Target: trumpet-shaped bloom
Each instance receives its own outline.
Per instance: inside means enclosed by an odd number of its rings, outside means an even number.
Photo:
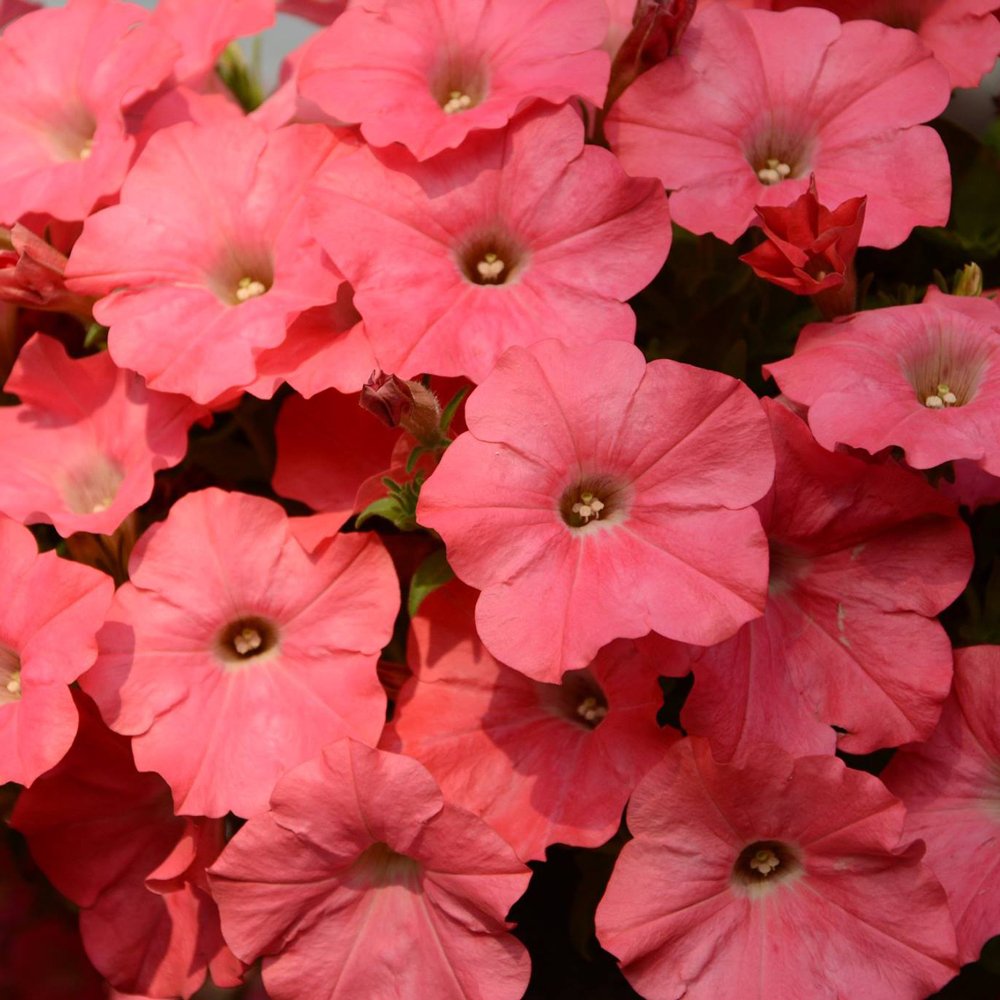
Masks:
[[[476,816],[446,803],[429,773],[416,761],[342,739],[284,777],[275,790],[269,811],[250,820],[237,834],[210,871],[212,891],[220,906],[227,940],[247,961],[263,954],[263,981],[273,1000],[340,1000],[432,997],[436,1000],[519,1000],[528,984],[529,960],[523,946],[509,934],[505,915],[526,887],[530,873],[501,838]]]
[[[342,522],[361,509],[356,500],[360,488],[369,478],[389,472],[396,444],[402,433],[400,429],[388,427],[358,405],[358,397],[329,390],[307,400],[293,395],[284,402],[276,424],[277,458],[273,481],[274,490],[280,495],[306,502],[313,510],[336,514]]]
[[[771,551],[769,595],[763,618],[749,624],[730,641],[695,654],[695,685],[682,716],[686,731],[711,737],[716,756],[727,759],[758,743],[776,743],[793,752],[832,752],[835,738],[842,749],[858,754],[927,737],[935,725],[951,682],[951,646],[943,627],[933,618],[960,595],[972,570],[973,555],[968,531],[954,506],[913,473],[892,463],[879,465],[845,454],[829,454],[814,442],[804,422],[780,404],[766,400],[776,452],[775,486],[758,506]]]
[[[1000,830],[1000,646],[977,646],[955,650],[955,683],[936,731],[926,743],[902,749],[893,759],[882,777],[891,791],[902,799],[907,808],[906,835],[922,837],[927,845],[927,860],[946,889],[957,932],[961,962],[975,962],[983,944],[1000,930],[1000,859],[997,852]]]
[[[658,648],[642,641],[619,640],[604,648],[587,668],[567,673],[560,684],[540,683],[500,664],[484,649],[475,632],[474,614],[475,592],[454,580],[425,599],[412,623],[409,662],[416,675],[401,690],[391,727],[381,745],[397,748],[427,766],[448,800],[480,816],[504,837],[522,858],[544,859],[546,846],[556,842],[595,847],[616,833],[626,800],[642,775],[659,760],[678,733],[657,725],[656,717],[664,696],[657,677],[673,665],[657,655]]]
[[[609,74],[609,56],[600,50],[608,25],[608,12],[602,0],[521,0],[515,5],[478,0],[389,0],[376,4],[359,4],[344,12],[309,50],[301,70],[300,87],[302,94],[341,122],[358,123],[368,143],[379,148],[399,141],[421,161],[463,143],[472,131],[500,129],[524,106],[536,98],[559,105],[579,96],[601,106]]]
[[[957,459],[973,460],[990,475],[1000,475],[1000,310],[989,299],[946,295],[931,292],[923,303],[862,312],[843,322],[809,325],[802,331],[793,356],[765,367],[791,401],[808,408],[808,422],[817,442],[830,450],[843,443],[875,454],[892,445],[903,449],[908,465],[923,470]]]
[[[334,739],[348,734],[374,745],[384,722],[385,697],[376,674],[376,657],[390,636],[399,600],[398,585],[388,554],[373,535],[337,535],[325,541],[298,536],[300,526],[269,500],[212,489],[187,495],[173,505],[167,520],[149,529],[131,554],[130,582],[121,587],[101,636],[99,660],[81,682],[114,730],[132,736],[137,766],[160,773],[170,785],[179,812],[220,817],[230,810],[245,817],[263,810],[277,778]]]
[[[35,540],[27,529],[0,515],[0,551],[3,555],[3,572],[0,576],[0,784],[12,781],[28,785],[62,759],[72,744],[79,724],[69,685],[93,664],[97,653],[97,631],[112,600],[113,584],[110,578],[94,569],[59,558],[53,551],[39,554]]]
[[[715,763],[707,742],[681,741],[641,782],[629,803],[627,821],[634,838],[623,849],[595,918],[600,943],[620,959],[625,977],[648,1000],[689,1000],[863,997],[867,1000],[919,1000],[934,992],[957,972],[954,934],[942,888],[922,862],[923,844],[902,841],[905,810],[874,776],[849,769],[833,756],[792,757],[774,746],[757,747],[740,765]]]
[[[139,372],[155,390],[184,393],[202,404],[256,380],[255,356],[285,340],[289,324],[305,309],[334,302],[343,280],[306,230],[302,190],[336,143],[333,133],[321,126],[294,126],[270,133],[247,119],[212,126],[182,123],[154,134],[129,174],[119,204],[91,216],[70,256],[66,280],[70,289],[102,297],[95,307],[95,317],[110,328],[109,351],[117,364]]]
[[[697,12],[677,53],[638,78],[614,106],[605,129],[612,148],[632,175],[659,177],[671,193],[671,210],[675,222],[697,233],[711,232],[732,243],[754,220],[754,205],[786,206],[806,191],[811,173],[830,204],[868,196],[860,244],[891,248],[904,240],[915,225],[944,225],[949,212],[950,174],[946,152],[937,132],[921,125],[943,111],[951,94],[947,74],[916,35],[871,21],[841,22],[826,10],[799,9],[783,12],[740,10],[719,2]]]
[[[550,339],[529,349],[511,348],[466,404],[467,432],[455,440],[421,490],[418,521],[440,533],[457,577],[482,591],[476,607],[476,628],[487,649],[501,662],[540,681],[559,682],[564,671],[586,668],[600,648],[616,638],[636,638],[650,631],[699,645],[720,642],[763,611],[767,576],[766,540],[752,504],[766,492],[773,479],[773,457],[766,420],[757,398],[742,384],[727,376],[660,359],[647,365],[635,346],[607,341],[574,348]]]
[[[149,25],[150,13],[137,5],[103,0],[72,0],[63,8],[38,10],[18,18],[4,30],[0,43],[0,72],[5,82],[5,98],[0,109],[0,222],[10,224],[29,212],[46,213],[64,220],[84,219],[100,199],[117,193],[130,166],[136,142],[127,132],[123,113],[143,95],[152,91],[170,76],[179,49],[171,37]]]
[[[37,334],[22,349],[5,389],[19,397],[23,405],[0,408],[0,459],[5,471],[0,480],[0,510],[23,523],[51,523],[63,537],[78,531],[111,534],[152,493],[155,471],[180,463],[187,449],[187,431],[206,411],[185,397],[149,391],[139,375],[116,367],[106,352],[77,359],[69,358],[58,339]]]
[[[994,14],[996,7],[994,0],[806,0],[805,4],[794,0],[772,0],[771,7],[777,11],[795,6],[818,6],[832,11],[843,21],[869,19],[881,21],[893,27],[914,30],[949,73],[952,87],[975,87],[995,65],[1000,47],[1000,24]]]
[[[655,181],[629,178],[608,151],[584,143],[583,124],[574,110],[549,110],[524,114],[503,131],[475,137],[457,151],[416,166],[404,155],[377,157],[369,151],[340,159],[321,175],[311,197],[315,233],[355,289],[355,298],[382,369],[407,378],[426,372],[483,380],[506,348],[554,336],[578,346],[605,339],[630,340],[635,332],[635,316],[625,301],[652,280],[665,259],[671,241],[667,202]]]
[[[221,850],[224,834],[222,821],[174,816],[168,786],[156,775],[138,773],[133,762],[128,740],[107,730],[90,700],[79,695],[76,700],[80,718],[79,732],[66,758],[19,797],[11,823],[26,836],[33,858],[59,890],[81,908],[80,928],[90,961],[120,990],[156,996],[190,996],[200,988],[209,969],[217,986],[237,985],[242,967],[222,941],[217,909],[208,892],[205,870]]]

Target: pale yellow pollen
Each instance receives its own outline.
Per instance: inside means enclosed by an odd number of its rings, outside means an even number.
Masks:
[[[94,503],[91,509],[91,513],[95,514],[100,513],[110,508],[113,502],[113,498],[107,496]]]
[[[263,639],[259,632],[253,627],[247,626],[234,636],[232,641],[234,648],[239,655],[244,656],[248,655],[258,650],[263,644]]]
[[[763,183],[767,185],[772,185],[778,183],[791,175],[791,166],[788,164],[775,158],[768,158],[765,167],[760,168],[757,172],[758,179]]]
[[[958,404],[957,396],[952,392],[947,384],[941,383],[937,385],[935,393],[929,395],[925,397],[924,404],[927,408],[935,409],[939,409],[953,406]]]
[[[497,254],[493,252],[488,252],[484,256],[476,265],[477,271],[484,282],[496,282],[500,277],[505,268],[505,262],[499,258]]]
[[[596,722],[601,720],[606,716],[608,711],[607,707],[603,705],[593,696],[588,696],[578,705],[576,710],[578,715],[588,722]]]
[[[237,301],[241,303],[263,294],[267,291],[267,286],[261,281],[245,276],[239,280],[235,294]]]
[[[86,160],[91,156],[93,149],[93,139],[88,139],[83,144],[78,155],[80,160]]]
[[[761,874],[767,876],[780,865],[780,861],[776,854],[770,849],[764,848],[757,851],[749,861],[750,867]]]
[[[584,523],[588,522],[590,518],[599,519],[600,513],[604,508],[605,504],[590,492],[582,492],[580,495],[580,501],[574,503],[571,509],[573,513],[578,515]]]
[[[452,114],[466,110],[472,105],[472,99],[469,95],[457,90],[451,90],[448,99],[442,106],[443,111],[447,114]]]
[[[22,690],[21,685],[20,672],[16,670],[8,680],[5,686],[5,690],[12,696],[19,697]]]

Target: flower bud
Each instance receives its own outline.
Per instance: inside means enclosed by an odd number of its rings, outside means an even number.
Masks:
[[[440,427],[441,408],[434,394],[419,382],[400,379],[394,375],[374,371],[362,390],[359,403],[362,408],[372,413],[390,427],[401,427],[415,438],[421,445],[434,446],[440,443],[442,436]]]
[[[633,18],[633,28],[622,43],[613,61],[605,109],[609,108],[627,87],[640,75],[665,59],[675,51],[695,11],[696,0],[638,0]]]
[[[957,295],[978,297],[983,293],[983,274],[979,265],[973,262],[964,266],[956,275],[953,282],[953,294]]]

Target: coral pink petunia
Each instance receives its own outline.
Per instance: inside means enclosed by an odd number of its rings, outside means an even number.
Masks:
[[[382,369],[407,378],[425,372],[483,380],[506,348],[554,336],[581,347],[601,339],[631,340],[636,320],[625,300],[641,290],[657,273],[667,255],[671,234],[667,201],[655,181],[629,178],[608,151],[584,143],[583,123],[571,109],[543,109],[517,118],[507,129],[473,138],[459,150],[419,165],[403,154],[377,156],[368,151],[340,159],[321,174],[311,195],[315,233],[354,288],[356,301]]]
[[[995,303],[983,298],[945,295],[934,290],[923,303],[865,311],[842,322],[808,325],[801,333],[793,356],[764,367],[794,403],[808,408],[808,423],[818,442],[829,450],[842,443],[875,454],[893,445],[903,449],[908,465],[925,470],[955,459],[974,460],[990,475],[1000,475],[1000,314]]]
[[[384,723],[385,697],[375,671],[378,653],[390,637],[399,600],[398,583],[388,554],[373,535],[337,535],[325,542],[298,539],[299,525],[270,500],[211,489],[185,496],[174,504],[166,521],[149,528],[131,555],[130,582],[121,587],[100,638],[99,660],[81,681],[115,731],[134,736],[133,749],[138,768],[160,772],[171,787],[179,812],[218,817],[230,811],[246,817],[264,809],[276,779],[335,738],[348,734],[374,745]]]
[[[263,982],[273,1000],[396,1000],[403,997],[442,1000],[519,1000],[528,984],[529,962],[525,948],[511,935],[504,916],[526,887],[530,873],[496,832],[472,814],[446,803],[430,775],[415,761],[342,739],[284,777],[273,792],[270,811],[247,822],[209,872],[227,940],[244,960],[263,955]]]
[[[6,28],[0,41],[0,73],[5,81],[5,95],[0,114],[0,220],[9,225],[28,212],[42,212],[64,220],[84,219],[102,197],[114,195],[122,184],[134,153],[135,140],[127,134],[123,112],[141,96],[155,89],[170,76],[179,49],[171,37],[149,25],[150,13],[137,5],[106,0],[72,0],[64,8],[39,10],[19,18]]]
[[[720,2],[697,12],[676,55],[643,74],[616,103],[604,127],[612,147],[630,174],[659,177],[668,189],[673,220],[696,233],[710,232],[732,243],[754,220],[754,205],[784,206],[803,194],[812,173],[830,205],[865,195],[868,200],[861,244],[896,247],[916,225],[943,225],[949,213],[950,172],[945,147],[935,131],[920,124],[934,118],[947,104],[950,91],[947,74],[915,34],[866,20],[842,24],[828,11],[801,8],[781,13],[758,10],[741,11]]]
[[[735,379],[663,359],[647,364],[637,347],[608,341],[575,349],[551,339],[529,349],[511,348],[466,404],[467,432],[454,441],[422,489],[417,519],[443,536],[451,565],[460,579],[482,591],[476,610],[476,627],[487,649],[502,662],[538,680],[557,683],[565,670],[585,668],[613,638],[636,638],[650,631],[699,645],[722,641],[763,611],[767,576],[767,543],[752,505],[771,485],[774,466],[766,419],[754,394]]]
[[[17,395],[23,405],[0,408],[0,459],[5,471],[0,480],[0,510],[24,523],[51,523],[63,537],[78,531],[112,534],[131,512],[150,498],[156,470],[176,465],[185,456],[189,427],[206,412],[185,397],[149,391],[137,374],[117,368],[105,352],[78,359],[69,358],[59,340],[36,334],[22,350],[4,390]]]
[[[833,752],[836,727],[843,750],[859,753],[928,737],[936,722],[952,676],[951,646],[943,627],[932,619],[960,595],[972,571],[973,557],[969,533],[954,507],[919,476],[892,463],[872,464],[847,454],[830,454],[815,443],[803,421],[777,402],[766,401],[777,461],[773,491],[757,506],[770,544],[770,587],[763,618],[748,624],[735,638],[694,655],[695,684],[681,719],[688,733],[710,736],[716,756],[727,759],[758,743],[771,742],[794,752]]]
[[[69,685],[93,664],[97,653],[97,632],[111,602],[113,587],[110,577],[90,567],[59,558],[53,551],[39,554],[34,537],[27,529],[0,515],[0,549],[3,559],[3,572],[0,576],[0,785],[11,780],[28,786],[67,754],[77,731],[78,719]]]
[[[781,10],[796,6],[818,6],[832,11],[843,21],[869,19],[881,21],[891,26],[915,31],[949,73],[952,87],[975,87],[995,65],[1000,47],[1000,23],[994,15],[996,0],[804,0],[772,0],[771,9]]]
[[[270,133],[249,120],[209,126],[181,123],[153,135],[122,187],[121,203],[91,216],[70,256],[66,282],[72,290],[103,297],[94,308],[96,319],[110,327],[109,350],[116,363],[139,372],[155,390],[184,393],[202,404],[256,380],[255,356],[285,340],[288,326],[304,310],[336,301],[342,279],[307,231],[301,191],[336,144],[334,134],[322,126],[294,126]]]
[[[600,49],[609,23],[604,0],[520,0],[516,4],[474,0],[387,0],[377,4],[362,3],[344,12],[310,49],[301,69],[300,92],[341,122],[360,123],[362,134],[372,146],[383,147],[400,142],[421,161],[462,144],[472,131],[500,129],[533,97],[559,105],[579,96],[600,107],[609,76],[609,57]]]
[[[90,959],[118,989],[156,996],[191,996],[202,984],[210,968],[216,985],[236,985],[242,967],[222,941],[217,909],[208,892],[205,869],[217,856],[224,840],[222,821],[174,816],[168,786],[156,775],[138,773],[133,762],[128,740],[107,730],[92,703],[78,696],[80,727],[74,745],[60,764],[19,797],[11,823],[26,836],[33,857],[53,884],[81,909],[81,933]]]
[[[648,1000],[720,1000],[774,1000],[856,998],[867,1000],[919,1000],[936,990],[957,973],[954,935],[943,890],[921,859],[923,844],[903,842],[904,808],[874,776],[850,769],[833,756],[792,757],[774,746],[757,747],[741,764],[718,764],[704,741],[685,740],[642,780],[628,807],[627,822],[634,837],[622,851],[596,914],[599,942],[620,959],[625,977]]]
[[[302,501],[314,510],[336,514],[342,522],[362,508],[356,501],[360,486],[372,477],[388,473],[401,430],[386,426],[358,405],[358,397],[329,390],[307,400],[293,395],[284,402],[276,424],[277,458],[272,485],[279,495]]]
[[[347,7],[351,5],[352,0],[278,0],[277,8],[280,12],[298,16],[320,24],[328,25],[341,15]]]
[[[927,860],[946,889],[958,937],[960,959],[963,963],[977,960],[982,944],[1000,932],[1000,856],[996,850],[1000,839],[1000,646],[978,646],[955,650],[955,684],[935,733],[927,743],[904,748],[893,759],[882,776],[889,789],[901,798],[907,808],[906,835],[922,837],[927,845]]]
[[[425,599],[413,621],[408,662],[417,675],[401,689],[392,724],[381,744],[420,760],[437,780],[447,800],[482,817],[513,846],[521,858],[545,859],[545,848],[554,842],[596,847],[617,832],[625,802],[641,776],[660,760],[678,732],[657,726],[657,713],[664,699],[657,675],[673,666],[644,641],[619,640],[604,648],[587,668],[567,673],[560,684],[540,683],[500,664],[484,649],[474,630],[475,592],[454,580]]]
[[[213,0],[207,3],[202,0],[158,0],[151,18],[151,23],[175,39],[180,45],[181,53],[174,67],[174,79],[179,82],[199,82],[208,74],[212,73],[219,57],[228,44],[238,38],[256,34],[271,26],[275,19],[274,0]]]

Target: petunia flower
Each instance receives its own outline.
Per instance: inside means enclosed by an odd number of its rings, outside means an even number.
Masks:
[[[1000,646],[975,646],[955,650],[955,682],[938,727],[928,742],[904,748],[895,756],[882,776],[889,789],[902,799],[907,808],[906,835],[922,837],[927,845],[927,860],[946,890],[957,933],[961,962],[976,962],[983,944],[1000,931],[1000,857],[997,852],[1000,827]]]
[[[485,646],[499,661],[538,680],[557,683],[566,670],[584,669],[613,638],[637,638],[651,631],[683,641],[706,645],[723,640],[763,611],[767,571],[766,541],[751,505],[767,491],[773,478],[773,457],[765,418],[757,399],[744,385],[727,376],[660,359],[647,365],[637,347],[609,341],[578,348],[549,339],[529,349],[511,348],[466,404],[467,432],[456,439],[422,489],[417,512],[420,523],[437,531],[446,543],[449,562],[460,579],[482,591],[476,607],[476,627]]]
[[[475,592],[454,580],[425,599],[412,623],[408,662],[416,674],[400,692],[392,724],[381,745],[398,750],[422,762],[437,780],[447,800],[482,817],[514,847],[520,857],[544,860],[546,847],[554,842],[596,847],[616,833],[625,803],[636,783],[678,736],[677,731],[657,726],[657,713],[664,699],[657,675],[671,671],[672,662],[657,655],[658,648],[642,641],[619,640],[604,648],[587,668],[566,673],[560,684],[540,683],[500,664],[484,649],[474,630]]]
[[[985,75],[994,68],[1000,48],[1000,24],[994,14],[996,7],[994,0],[806,0],[805,4],[796,0],[774,0],[770,5],[775,10],[788,9],[793,6],[819,6],[833,12],[844,22],[862,19],[878,20],[896,28],[904,28],[914,31],[933,52],[934,56],[948,71],[952,87],[976,87]]]
[[[601,106],[609,74],[609,57],[600,48],[610,19],[603,0],[520,0],[517,4],[464,0],[443,4],[438,0],[387,0],[355,5],[340,15],[308,52],[300,72],[300,92],[342,123],[359,123],[366,141],[378,148],[400,142],[420,161],[461,145],[473,131],[500,129],[533,98],[560,105],[577,96]]]
[[[95,0],[72,0],[63,8],[37,10],[18,18],[4,30],[0,43],[0,73],[5,81],[5,99],[0,110],[0,170],[5,182],[0,188],[0,222],[10,225],[29,212],[46,213],[64,221],[84,219],[100,199],[117,193],[131,164],[136,141],[126,131],[124,112],[143,95],[152,91],[170,76],[179,50],[172,38],[149,24],[151,14],[136,4]]]
[[[763,618],[751,622],[727,642],[693,653],[694,687],[684,707],[682,722],[687,732],[710,737],[715,755],[726,760],[760,743],[774,743],[798,753],[832,752],[836,747],[857,754],[928,737],[933,730],[949,688],[952,671],[951,644],[935,617],[960,595],[972,571],[973,554],[968,530],[954,507],[919,476],[893,463],[871,464],[849,454],[829,454],[814,441],[805,423],[780,403],[764,401],[771,425],[777,461],[774,488],[757,506],[770,544],[770,590]]]
[[[122,187],[120,203],[88,218],[66,269],[69,289],[104,298],[95,305],[94,316],[110,328],[108,346],[115,363],[141,373],[154,390],[183,393],[205,404],[227,391],[248,385],[256,379],[255,357],[285,340],[289,324],[308,308],[335,302],[343,280],[306,230],[302,191],[336,143],[333,133],[321,126],[294,126],[270,133],[247,119],[208,127],[184,122],[153,135]]]
[[[875,454],[892,445],[901,448],[910,467],[928,469],[956,459],[973,460],[990,475],[1000,475],[1000,309],[988,299],[945,295],[933,289],[923,303],[864,311],[843,322],[808,325],[801,333],[793,357],[764,366],[788,398],[807,409],[809,425],[818,442],[829,450],[842,443]]]
[[[219,903],[227,939],[244,960],[263,955],[263,981],[273,1000],[340,1000],[432,997],[438,1000],[519,1000],[528,984],[529,962],[525,948],[511,935],[504,916],[526,887],[530,873],[500,836],[474,815],[447,803],[427,771],[418,762],[342,739],[280,780],[267,813],[251,819],[236,835],[209,873],[213,894]]]
[[[758,223],[766,239],[752,251],[739,257],[760,277],[796,294],[813,296],[827,318],[854,311],[857,291],[853,263],[865,216],[866,197],[851,198],[831,210],[820,202],[813,174],[806,192],[786,207],[757,206]]]
[[[874,776],[850,769],[833,756],[794,757],[773,746],[758,746],[739,764],[717,764],[704,741],[684,740],[642,779],[631,800],[626,821],[634,838],[624,846],[596,915],[597,936],[603,947],[618,956],[628,982],[648,1000],[739,998],[745,1000],[858,997],[867,1000],[922,1000],[958,973],[955,939],[942,887],[922,862],[923,844],[902,840],[905,810]]]
[[[211,489],[187,495],[174,504],[165,522],[150,527],[131,554],[130,581],[120,588],[101,636],[98,662],[81,681],[113,730],[132,736],[137,767],[159,772],[171,787],[178,812],[214,817],[231,811],[247,817],[263,810],[278,777],[337,737],[348,734],[371,744],[377,743],[384,721],[385,697],[376,674],[377,655],[390,637],[400,597],[390,558],[375,536],[355,534],[321,538],[298,538],[299,525],[270,500]]]
[[[631,175],[659,177],[669,191],[673,221],[698,234],[710,232],[731,243],[754,221],[754,206],[787,206],[805,192],[811,174],[831,205],[865,195],[868,199],[860,244],[886,248],[902,243],[915,225],[943,225],[949,217],[950,172],[943,142],[933,129],[920,125],[943,111],[951,94],[947,74],[913,32],[892,29],[873,21],[841,22],[827,11],[800,8],[782,13],[739,9],[718,2],[696,13],[676,55],[640,76],[613,107],[604,127],[612,148]]]
[[[571,109],[548,109],[522,115],[505,130],[474,137],[459,150],[419,165],[403,154],[377,156],[368,151],[339,159],[320,175],[310,197],[316,236],[351,283],[380,367],[406,378],[425,372],[483,380],[506,348],[552,337],[580,346],[607,339],[628,340],[634,336],[636,318],[626,302],[657,274],[669,249],[671,232],[666,200],[655,181],[628,178],[608,151],[584,143],[583,123]]]
[[[27,529],[0,515],[0,545],[4,570],[0,577],[0,784],[13,781],[27,786],[60,761],[71,747],[79,725],[70,687],[94,662],[97,654],[97,632],[111,601],[114,586],[110,577],[90,567],[59,558],[53,551],[39,554],[34,537]]]
[[[137,374],[116,367],[106,352],[77,359],[69,358],[58,339],[38,334],[23,347],[4,390],[19,397],[22,405],[0,408],[0,459],[5,471],[0,480],[0,511],[26,524],[51,523],[64,538],[77,531],[110,534],[152,494],[155,471],[175,465],[185,456],[190,426],[206,412],[185,397],[150,391]]]
[[[216,986],[237,986],[242,967],[222,941],[217,908],[209,895],[205,869],[217,857],[224,840],[223,821],[174,816],[168,786],[156,775],[137,772],[127,739],[108,731],[90,699],[77,695],[75,711],[79,708],[80,730],[67,756],[18,798],[11,822],[27,839],[31,854],[51,882],[80,909],[80,926],[86,951],[94,965],[120,990],[156,996],[191,997],[202,985],[210,968]]]

